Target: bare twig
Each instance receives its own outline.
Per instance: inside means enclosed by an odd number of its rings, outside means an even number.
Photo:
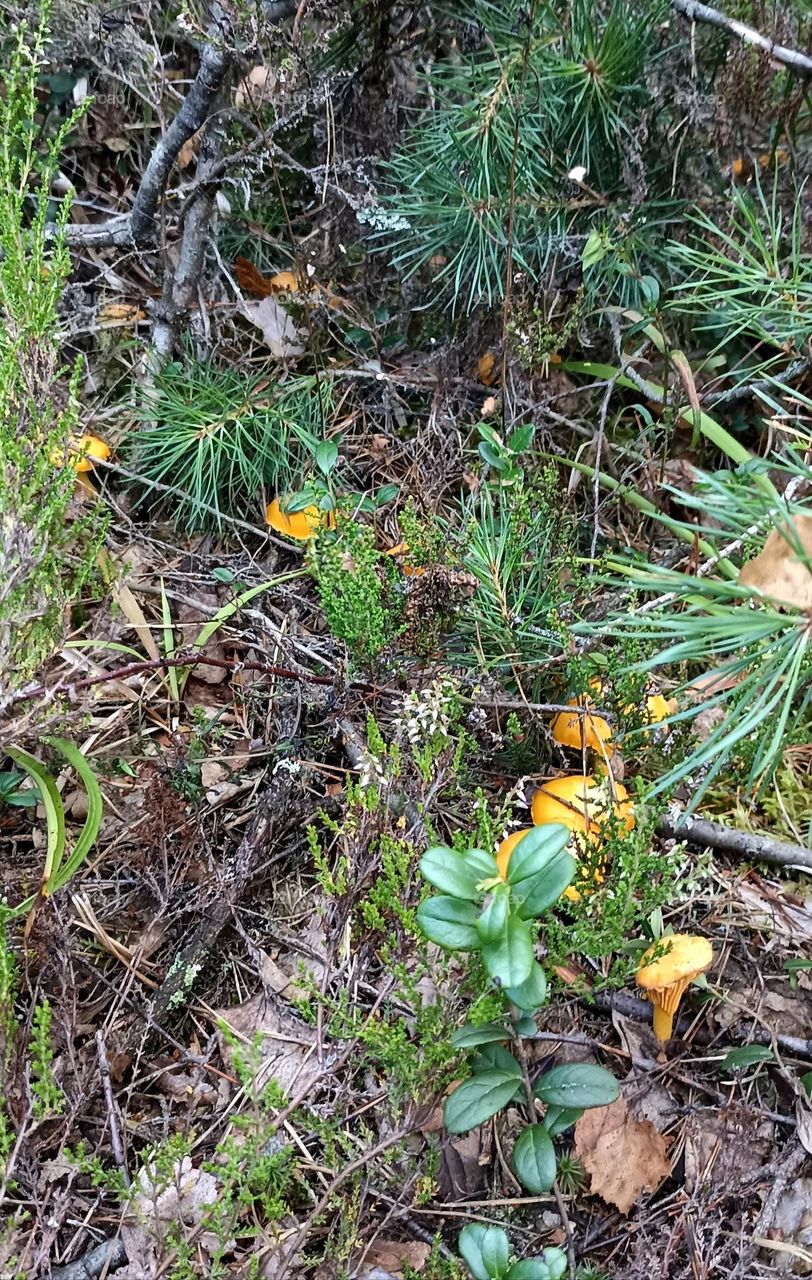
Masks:
[[[145,169],[130,212],[100,225],[68,225],[63,232],[67,244],[73,247],[133,246],[137,248],[149,247],[155,242],[158,226],[158,209],[168,177],[182,147],[205,123],[210,116],[223,85],[231,62],[229,47],[233,33],[230,20],[218,6],[214,4],[206,40],[203,44],[198,72],[178,112],[156,146]],[[262,7],[267,22],[277,23],[296,12],[296,0],[271,0]]]
[[[804,78],[812,78],[812,59],[804,54],[780,45],[748,25],[696,0],[670,0],[671,8],[677,13],[693,22],[698,22],[714,26],[738,37],[746,43],[759,49],[774,61],[780,63],[793,73]]]
[[[119,1268],[128,1261],[123,1242],[117,1237],[95,1247],[78,1259],[65,1265],[54,1268],[50,1271],[50,1280],[97,1280],[102,1274]]]
[[[101,1075],[110,1132],[111,1147],[116,1164],[121,1173],[125,1186],[130,1187],[130,1180],[122,1144],[115,1101],[113,1096],[109,1062],[103,1032],[99,1029],[96,1033],[96,1042],[97,1058]]]
[[[676,811],[674,815],[663,818],[658,824],[657,831],[661,835],[733,854],[774,865],[812,870],[812,849],[768,837],[734,829],[717,822],[692,817]]]

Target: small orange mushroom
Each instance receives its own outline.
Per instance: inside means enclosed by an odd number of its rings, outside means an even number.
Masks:
[[[276,532],[300,541],[307,541],[321,529],[335,527],[335,518],[332,512],[323,511],[313,504],[292,513],[282,509],[286,499],[276,498],[266,507],[266,523]]]
[[[702,937],[684,934],[673,934],[662,939],[644,953],[636,975],[637,985],[647,993],[654,1006],[653,1017],[654,1032],[662,1045],[671,1038],[676,1011],[685,988],[709,968],[713,960],[713,952],[710,942]]]
[[[425,572],[425,568],[419,565],[415,565],[405,558],[409,552],[409,544],[404,541],[386,550],[384,554],[391,557],[405,557],[400,562],[403,573],[407,576],[423,576]]]
[[[604,755],[612,748],[612,728],[605,719],[592,713],[594,702],[587,693],[576,698],[569,699],[567,705],[576,708],[584,708],[586,712],[560,712],[554,718],[551,728],[553,739],[561,745],[583,751],[586,747]],[[603,688],[599,680],[591,680],[590,687],[600,694]]]
[[[68,465],[78,474],[85,473],[92,470],[97,460],[106,461],[110,456],[111,451],[110,447],[103,439],[91,434],[84,434],[80,437],[68,440],[68,452],[67,457],[59,450],[54,450],[50,456],[53,464],[57,466]]]
[[[590,775],[570,775],[544,781],[532,796],[531,809],[534,824],[561,823],[575,833],[588,835],[591,841],[599,835],[611,809],[617,818],[625,824],[627,831],[634,828],[633,804],[628,800],[628,792],[620,783],[614,783],[611,790],[607,779],[598,780]]]
[[[585,847],[600,845],[610,812],[630,830],[634,828],[634,812],[625,787],[618,783],[613,784],[614,802],[608,780],[586,775],[572,775],[545,781],[536,791],[530,804],[534,824],[558,823],[568,827],[573,834],[569,849],[576,856]],[[580,901],[582,893],[575,885],[569,885],[562,896],[573,902]],[[597,886],[605,879],[602,867],[595,867],[592,877]]]

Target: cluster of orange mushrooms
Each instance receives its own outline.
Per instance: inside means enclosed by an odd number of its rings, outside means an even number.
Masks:
[[[591,699],[587,696],[567,702],[575,710],[558,712],[550,725],[553,739],[562,746],[579,751],[583,761],[588,750],[596,755],[595,776],[584,773],[564,776],[543,782],[532,796],[531,811],[534,826],[558,822],[572,832],[569,849],[577,861],[579,853],[602,844],[609,824],[631,831],[635,825],[634,810],[625,787],[613,780],[607,764],[612,746],[612,728],[605,719],[595,713]],[[636,975],[637,984],[653,1003],[653,1029],[661,1045],[670,1039],[676,1011],[685,988],[709,968],[714,958],[710,943],[702,937],[676,933],[666,936],[643,953]],[[496,857],[500,875],[505,879],[512,853],[532,828],[524,828],[510,834],[499,846]],[[662,721],[676,709],[675,703],[656,693],[646,699],[646,719],[650,727]],[[592,888],[581,879],[580,886],[570,885],[562,896],[575,903]],[[600,863],[592,873],[593,886],[601,884],[605,875]],[[592,687],[600,694],[600,684],[594,681]]]

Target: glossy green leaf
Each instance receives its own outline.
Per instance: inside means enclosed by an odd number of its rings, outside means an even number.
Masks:
[[[547,992],[547,982],[545,974],[540,964],[534,960],[528,978],[518,987],[505,988],[505,993],[510,1001],[521,1011],[533,1013],[545,1004]]]
[[[507,884],[501,883],[489,894],[482,911],[477,922],[477,932],[481,942],[485,944],[496,944],[504,936],[507,927],[510,907],[509,890]]]
[[[516,1091],[516,1075],[503,1070],[489,1070],[476,1075],[464,1082],[446,1099],[443,1110],[445,1127],[452,1134],[463,1133],[484,1123],[505,1106],[513,1097]]]
[[[536,876],[512,886],[514,897],[519,903],[518,912],[523,919],[537,918],[550,906],[559,899],[574,877],[576,869],[575,859],[565,850],[561,850],[550,860],[545,869]]]
[[[460,853],[443,846],[429,848],[421,859],[419,865],[421,873],[428,882],[442,893],[461,900],[474,901],[482,896],[477,887],[482,878]]]
[[[545,870],[558,853],[566,847],[571,837],[571,832],[562,824],[556,823],[536,826],[523,837],[514,848],[508,865],[507,880],[511,886],[517,886],[525,880],[533,878],[539,873]]]
[[[480,946],[476,925],[479,913],[472,903],[446,896],[432,896],[419,905],[416,915],[417,922],[424,935],[431,941],[446,949],[463,951],[478,950]]]
[[[496,878],[499,874],[495,856],[480,848],[471,848],[464,851],[463,858],[467,866],[476,873],[480,881]]]
[[[507,1270],[510,1251],[508,1237],[501,1228],[474,1223],[464,1227],[458,1238],[458,1248],[461,1256],[476,1280],[498,1280]]]
[[[514,1264],[507,1273],[506,1280],[562,1280],[567,1275],[568,1267],[567,1255],[559,1248],[552,1246],[544,1249],[543,1255],[522,1260]]]
[[[489,1070],[500,1070],[512,1075],[518,1084],[522,1085],[522,1069],[513,1055],[502,1043],[491,1042],[482,1046],[473,1064],[473,1075],[479,1075]]]
[[[526,1127],[514,1145],[513,1160],[516,1173],[523,1186],[533,1195],[542,1194],[551,1189],[556,1177],[556,1157],[550,1133],[544,1125],[537,1124]]]
[[[466,1025],[454,1032],[450,1041],[452,1048],[460,1050],[472,1048],[491,1043],[505,1041],[510,1038],[510,1030],[503,1025],[493,1022],[478,1026]]]
[[[521,986],[531,974],[534,957],[531,935],[525,923],[515,915],[510,914],[501,937],[493,943],[483,944],[481,950],[484,965],[490,977],[506,988],[515,988]]]
[[[541,1100],[552,1105],[585,1109],[607,1105],[615,1101],[619,1095],[618,1082],[610,1072],[599,1066],[586,1063],[570,1063],[555,1068],[539,1077],[534,1087],[534,1093]]]
[[[549,1106],[543,1120],[544,1125],[551,1137],[555,1137],[576,1123],[583,1113],[583,1108],[577,1108],[558,1106]]]
[[[751,1044],[732,1049],[728,1052],[721,1064],[722,1069],[743,1068],[760,1063],[774,1060],[773,1050],[766,1045]]]

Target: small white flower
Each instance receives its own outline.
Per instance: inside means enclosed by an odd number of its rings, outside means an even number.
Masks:
[[[579,184],[583,183],[587,173],[586,166],[580,165],[572,168],[567,175],[568,179]]]

